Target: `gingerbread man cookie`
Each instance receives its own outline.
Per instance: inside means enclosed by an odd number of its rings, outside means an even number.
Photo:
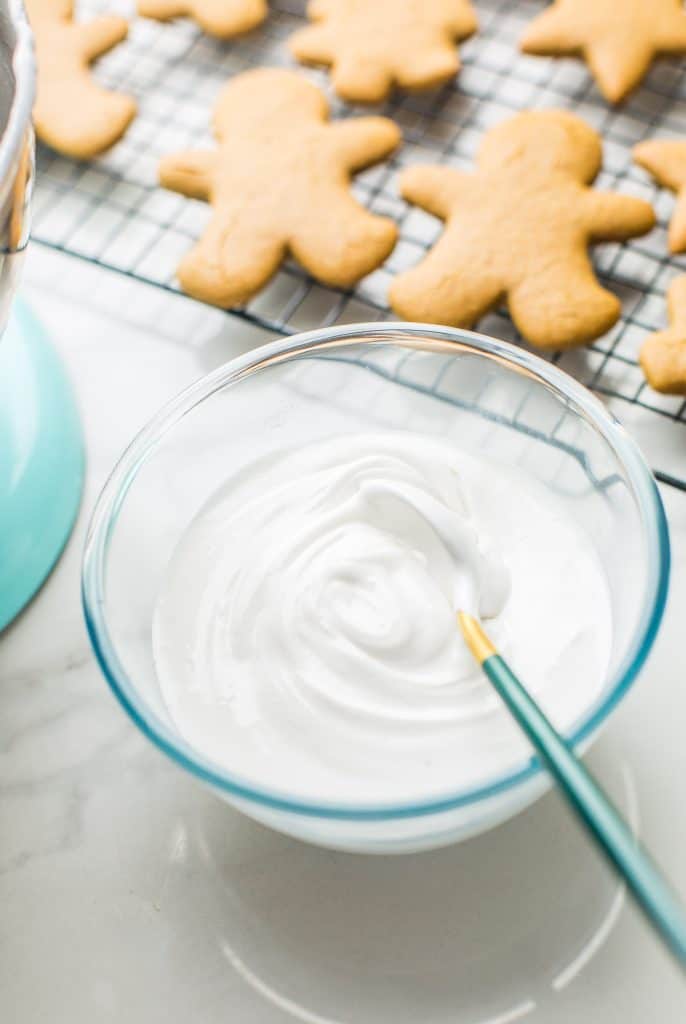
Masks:
[[[670,223],[668,236],[669,248],[672,253],[680,253],[686,251],[686,141],[670,140],[653,140],[638,144],[633,150],[635,161],[652,174],[659,184],[677,192],[677,200],[674,212]]]
[[[127,20],[116,16],[103,16],[81,24],[73,23],[73,0],[26,0],[27,11],[35,39],[37,66],[37,93],[33,111],[34,126],[38,137],[57,151],[77,159],[89,159],[113,145],[122,135],[135,114],[136,106],[133,98],[104,89],[96,84],[89,71],[89,64],[125,38],[128,30]]]
[[[604,240],[621,240],[650,231],[655,219],[651,205],[637,198],[588,188],[601,167],[601,144],[598,135],[582,119],[568,112],[549,110],[519,113],[488,132],[481,143],[475,174],[443,166],[412,166],[401,175],[400,188],[404,197],[447,222],[442,237],[418,266],[396,277],[391,289],[391,302],[397,314],[406,319],[468,327],[503,300],[507,300],[511,316],[523,336],[538,347],[555,349],[587,342],[608,330],[620,315],[619,299],[599,285],[587,253],[588,244]]]
[[[328,108],[321,90],[295,72],[275,69],[260,69],[243,73],[229,82],[220,95],[214,112],[214,132],[220,146],[214,151],[181,153],[164,159],[160,167],[161,185],[212,204],[214,213],[204,234],[179,267],[178,278],[186,293],[223,308],[246,301],[267,282],[289,253],[317,279],[334,287],[348,287],[383,262],[394,246],[397,230],[392,220],[369,213],[352,197],[349,187],[351,174],[383,159],[397,146],[401,136],[395,124],[385,117],[368,117],[328,123]]]
[[[673,279],[668,292],[668,311],[670,326],[665,330],[652,334],[643,345],[640,355],[640,362],[649,384],[657,391],[669,394],[686,395],[686,274]]]
[[[222,39],[227,39],[247,32],[259,25],[267,16],[267,0],[138,0],[138,13],[142,16],[164,21],[183,16],[191,17],[206,33]]]
[[[588,64],[600,90],[608,101],[614,103],[621,101],[641,82],[656,55],[686,54],[686,14],[681,0],[556,0],[530,24],[521,41],[521,46],[525,53],[548,56],[561,55],[582,56]]]
[[[477,28],[476,17],[468,0],[310,0],[307,14],[316,23],[295,33],[291,39],[291,48],[296,58],[303,63],[333,65],[333,85],[340,96],[352,102],[378,102],[386,96],[394,83],[408,89],[430,88],[448,81],[460,69],[456,43],[472,34]]]

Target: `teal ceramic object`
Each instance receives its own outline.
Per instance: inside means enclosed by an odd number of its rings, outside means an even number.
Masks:
[[[26,604],[39,588],[56,562],[69,536],[79,507],[84,474],[84,452],[80,422],[72,389],[61,364],[39,323],[25,304],[20,301],[15,303],[6,331],[0,339],[0,629],[4,628]]]

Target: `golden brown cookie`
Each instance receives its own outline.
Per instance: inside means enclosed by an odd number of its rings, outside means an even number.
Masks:
[[[138,13],[142,16],[165,21],[184,16],[191,17],[207,33],[219,38],[226,39],[248,32],[264,21],[268,13],[267,0],[138,0]]]
[[[608,330],[620,315],[619,299],[599,285],[587,253],[588,244],[605,240],[621,240],[650,231],[655,220],[651,205],[637,198],[589,189],[601,166],[602,153],[599,135],[581,119],[569,112],[548,110],[521,113],[494,127],[482,140],[474,174],[443,166],[411,166],[401,176],[400,186],[403,197],[446,221],[445,232],[419,265],[395,278],[390,293],[393,309],[404,319],[469,327],[491,308],[506,299],[512,317],[521,334],[538,347],[555,349],[588,342]]]
[[[33,111],[34,127],[39,138],[54,149],[75,159],[89,159],[113,145],[123,134],[136,112],[136,105],[131,97],[104,89],[94,81],[89,70],[89,64],[125,38],[128,30],[127,20],[116,16],[102,16],[85,23],[73,23],[73,0],[26,0],[27,11],[35,39],[37,64],[37,93]]]
[[[640,355],[640,362],[649,384],[657,391],[670,394],[686,395],[686,274],[673,279],[668,292],[668,312],[670,326],[666,330],[652,334],[643,345]]]
[[[659,184],[671,189],[677,193],[677,199],[673,215],[670,223],[668,236],[669,248],[672,253],[680,253],[686,251],[686,141],[670,140],[653,140],[638,144],[633,151],[635,161],[652,174]]]
[[[308,14],[315,24],[298,31],[291,38],[291,49],[298,60],[305,63],[329,65],[333,67],[332,78],[335,89],[342,98],[353,102],[378,102],[386,96],[394,83],[411,90],[430,88],[448,81],[460,69],[456,43],[472,34],[477,28],[476,16],[468,0],[310,0]]]
[[[548,56],[561,55],[581,56],[586,60],[600,90],[608,101],[614,103],[621,101],[641,82],[655,56],[686,53],[686,14],[681,0],[556,0],[530,24],[521,41],[521,46],[525,53]]]
[[[350,195],[350,175],[386,157],[401,140],[397,126],[385,117],[363,117],[328,123],[327,102],[318,88],[295,72],[275,69],[259,69],[238,75],[221,91],[214,113],[214,132],[219,144],[217,150],[180,153],[164,159],[160,166],[160,184],[213,205],[213,216],[200,240],[179,266],[178,277],[183,289],[196,298],[224,307],[246,301],[268,281],[288,253],[295,257],[315,278],[331,286],[348,287],[383,262],[394,246],[398,229],[390,219],[370,214]]]

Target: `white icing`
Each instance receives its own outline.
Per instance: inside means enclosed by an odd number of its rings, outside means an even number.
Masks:
[[[155,615],[154,650],[159,680],[174,722],[190,743],[228,769],[253,782],[305,797],[349,801],[419,798],[493,778],[527,755],[526,744],[480,673],[459,634],[454,609],[464,606],[488,620],[488,631],[561,728],[570,725],[593,703],[602,688],[610,651],[611,621],[608,588],[588,539],[546,492],[521,474],[477,460],[442,442],[401,432],[390,434],[355,434],[277,454],[250,465],[226,483],[188,528],[171,561]]]

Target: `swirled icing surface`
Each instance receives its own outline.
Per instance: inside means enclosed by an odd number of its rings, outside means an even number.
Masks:
[[[448,443],[398,431],[390,434],[353,434],[269,456],[243,469],[219,490],[187,529],[169,565],[154,621],[154,651],[160,686],[177,728],[193,746],[245,779],[305,797],[350,801],[418,798],[492,778],[527,755],[527,747],[473,661],[456,628],[455,608],[468,607],[487,621],[490,633],[560,726],[571,725],[600,693],[609,656],[611,628],[609,595],[602,570],[585,535],[542,488],[523,476],[460,452]]]

